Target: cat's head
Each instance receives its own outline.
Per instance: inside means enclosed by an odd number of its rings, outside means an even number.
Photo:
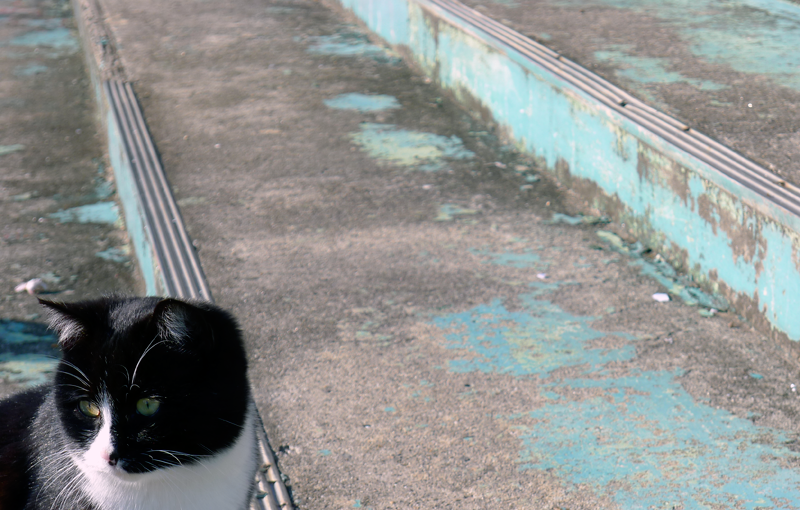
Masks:
[[[230,447],[242,432],[249,401],[246,359],[240,331],[234,319],[227,313],[211,304],[183,302],[177,299],[112,297],[73,303],[42,302],[49,315],[51,327],[57,331],[63,356],[54,378],[54,396],[59,418],[69,442],[70,452],[82,469],[111,473],[125,478],[178,465],[191,465]]]

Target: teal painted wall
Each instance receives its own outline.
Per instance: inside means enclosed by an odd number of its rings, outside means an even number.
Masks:
[[[129,161],[126,155],[120,134],[112,111],[108,109],[106,122],[107,130],[109,156],[116,180],[118,193],[123,209],[127,231],[134,249],[145,284],[146,295],[163,295],[164,286],[153,253],[152,243],[144,223],[144,212],[141,206]]]
[[[800,324],[792,319],[791,307],[800,297],[799,219],[777,207],[713,169],[598,102],[512,49],[492,40],[490,36],[441,11],[434,10],[427,0],[343,0],[339,2],[390,44],[406,47],[419,67],[465,104],[481,103],[520,149],[534,156],[545,167],[617,221],[626,223],[636,235],[716,292],[722,292],[744,315],[769,329],[786,334],[791,340],[800,340]]]

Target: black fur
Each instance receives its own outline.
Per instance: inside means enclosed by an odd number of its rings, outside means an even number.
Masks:
[[[241,334],[235,321],[227,312],[207,303],[188,303],[173,299],[114,297],[69,304],[41,301],[51,316],[51,325],[59,334],[63,356],[52,383],[20,394],[0,403],[0,510],[31,510],[55,508],[94,508],[80,488],[80,472],[67,460],[69,451],[86,451],[97,432],[100,421],[87,416],[79,410],[79,401],[93,401],[106,394],[114,409],[113,425],[114,449],[111,460],[127,473],[144,473],[179,464],[193,464],[232,445],[240,436],[250,400],[246,360]],[[155,398],[161,403],[156,415],[144,416],[135,410],[138,399]]]

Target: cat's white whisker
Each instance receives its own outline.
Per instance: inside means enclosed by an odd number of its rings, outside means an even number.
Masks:
[[[154,344],[152,343],[159,337],[154,337],[148,346],[144,351],[137,362],[131,379],[130,386],[133,387],[134,383],[138,369],[140,364],[144,358],[152,349],[161,344],[166,342],[166,340],[162,340]]]

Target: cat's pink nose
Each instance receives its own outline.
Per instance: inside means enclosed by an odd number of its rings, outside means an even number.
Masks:
[[[104,449],[101,455],[103,460],[107,462],[109,465],[114,466],[116,465],[118,460],[118,456],[113,449]]]

